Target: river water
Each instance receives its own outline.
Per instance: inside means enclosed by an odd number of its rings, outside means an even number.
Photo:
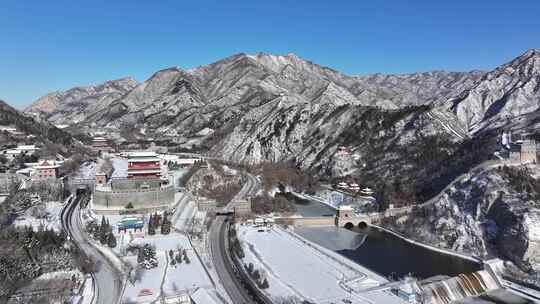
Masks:
[[[464,273],[471,273],[482,269],[481,265],[472,261],[455,256],[445,254],[412,244],[392,234],[374,228],[358,229],[353,231],[336,227],[301,227],[294,229],[298,234],[311,241],[336,252],[369,269],[393,280],[399,279],[406,275],[411,274],[420,279],[425,279],[440,275],[452,277]],[[503,289],[498,289],[479,296],[469,298],[455,302],[461,304],[484,304],[488,303],[505,304],[527,304],[533,302],[520,297],[515,294]],[[305,217],[334,216],[335,210],[317,202],[296,204],[297,213]]]
[[[441,253],[419,246],[410,243],[389,233],[373,228],[359,229],[352,231],[343,228],[333,227],[297,227],[296,232],[307,239],[336,252],[386,277],[400,278],[409,274],[422,279],[438,275],[454,276],[463,273],[468,273],[483,269],[478,263],[454,256]],[[334,216],[335,211],[329,207],[315,202],[303,204],[296,204],[297,212],[305,217],[324,216]]]
[[[423,247],[415,245],[393,235],[374,228],[367,228],[363,230],[351,231],[343,228],[333,227],[297,227],[296,232],[307,239],[336,252],[386,277],[401,278],[409,274],[422,279],[438,275],[456,276],[461,273],[469,273],[482,269],[481,265],[465,259],[433,251]]]

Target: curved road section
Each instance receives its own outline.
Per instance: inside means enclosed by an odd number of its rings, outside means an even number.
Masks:
[[[62,212],[62,225],[70,237],[80,250],[86,253],[88,257],[99,264],[98,270],[93,275],[95,282],[95,288],[94,303],[101,304],[119,303],[122,285],[121,277],[117,272],[115,268],[109,260],[89,241],[80,218],[80,202],[81,198],[75,196],[71,203],[67,203]]]
[[[226,242],[227,232],[227,224],[223,216],[217,216],[210,229],[209,236],[211,248],[213,263],[222,285],[228,294],[234,304],[242,304],[255,303],[255,302],[241,283],[236,276],[236,271],[232,264],[231,258],[228,253]],[[226,209],[230,209],[235,200],[246,198],[247,196],[255,193],[258,189],[258,182],[256,178],[248,174],[247,176],[247,180],[243,187],[225,208]]]

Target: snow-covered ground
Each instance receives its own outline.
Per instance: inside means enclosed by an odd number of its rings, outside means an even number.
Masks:
[[[202,265],[199,261],[195,253],[192,249],[189,249],[185,251],[190,260],[189,264],[184,263],[173,266],[168,265],[165,283],[163,287],[163,292],[165,296],[169,296],[176,295],[189,290],[191,292],[198,288],[213,288],[212,284],[205,271]]]
[[[77,294],[73,294],[70,299],[69,303],[76,304],[91,304],[94,299],[94,288],[93,283],[94,285],[93,279],[89,274],[83,281],[82,285]]]
[[[163,235],[157,234],[153,236],[146,236],[143,238],[136,238],[130,243],[135,244],[143,244],[147,243],[155,245],[159,263],[159,267],[144,271],[141,281],[133,285],[128,282],[123,298],[127,301],[145,301],[153,300],[161,295],[167,297],[184,294],[193,291],[197,288],[214,288],[203,267],[185,235],[178,233],[172,233],[168,235]],[[184,262],[174,266],[170,265],[168,254],[169,249],[176,251],[179,248],[185,249],[190,262],[189,264]],[[146,288],[151,290],[153,296],[145,296],[142,298],[137,298],[140,291]],[[123,257],[123,260],[130,263],[135,266],[137,257],[134,255]]]
[[[258,232],[257,228],[242,224],[238,228],[238,235],[245,253],[244,264],[254,263],[254,269],[258,269],[268,280],[269,288],[265,290],[273,299],[294,297],[322,304],[338,303],[349,300],[353,303],[374,303],[369,300],[377,298],[376,303],[404,303],[401,299],[394,295],[387,289],[365,292],[363,290],[384,284],[387,280],[352,262],[328,250],[302,239],[297,235],[276,226],[265,232]]]
[[[141,279],[133,284],[127,281],[123,297],[123,302],[131,303],[132,302],[148,302],[156,300],[161,295],[161,287],[164,275],[167,265],[166,252],[157,252],[156,256],[158,260],[158,267],[151,269],[142,269],[142,274]],[[125,261],[136,267],[137,263],[137,256],[135,255],[124,258]],[[151,292],[145,293],[141,293],[146,289]]]
[[[63,270],[59,271],[49,272],[42,274],[17,291],[19,293],[30,293],[48,290],[52,293],[48,296],[51,298],[51,303],[59,303],[68,300],[72,301],[69,303],[91,303],[87,300],[92,300],[92,281],[90,277],[89,281],[80,271],[74,270]],[[87,284],[82,285],[85,282],[90,282]],[[15,299],[9,302],[15,302]]]
[[[31,215],[31,209],[27,210],[24,215],[18,216],[14,222],[15,227],[31,227],[35,232],[42,227],[46,230],[52,230],[57,232],[61,232],[62,228],[60,215],[62,208],[62,203],[55,201],[44,203],[44,206],[46,214],[45,218],[37,218]]]
[[[122,178],[127,177],[128,164],[127,159],[116,157],[112,158],[111,157],[112,166],[113,164],[114,171],[112,175],[112,178]]]
[[[83,163],[79,168],[77,172],[75,173],[74,178],[85,179],[94,179],[97,168],[97,163],[92,161],[88,161],[88,162]]]

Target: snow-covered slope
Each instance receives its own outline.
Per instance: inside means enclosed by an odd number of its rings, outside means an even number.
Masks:
[[[473,133],[505,125],[520,116],[537,111],[540,106],[540,50],[530,50],[512,61],[484,75],[481,80],[470,89],[464,91],[458,96],[449,101],[447,105]]]
[[[502,167],[475,171],[466,178],[461,180],[448,189],[431,204],[417,210],[413,214],[385,224],[423,242],[481,257],[491,257],[496,256],[512,260],[516,264],[526,268],[530,267],[536,271],[540,271],[540,207],[538,203],[538,181],[533,176],[538,173],[538,168],[528,169],[517,167],[506,167]]]
[[[40,114],[44,116],[51,122],[58,124],[70,124],[85,120],[88,115],[94,112],[107,107],[113,101],[119,98],[134,88],[137,82],[130,78],[124,78],[122,79],[108,81],[100,85],[83,87],[78,87],[62,92],[54,92],[38,99],[31,105],[25,109],[25,112]]]

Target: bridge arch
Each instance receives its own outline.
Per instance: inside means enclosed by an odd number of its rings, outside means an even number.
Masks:
[[[351,222],[347,222],[344,226],[344,228],[349,229],[349,230],[354,228],[354,224]]]
[[[358,224],[358,228],[363,229],[369,228],[368,227],[368,223],[365,221],[360,221]]]

